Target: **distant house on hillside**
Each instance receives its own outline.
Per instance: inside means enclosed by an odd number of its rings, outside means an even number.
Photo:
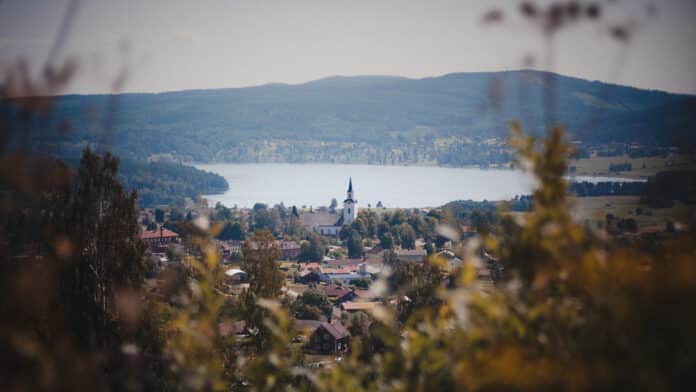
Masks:
[[[402,261],[413,262],[422,262],[428,253],[423,249],[400,249],[395,251],[397,258]]]
[[[340,305],[342,310],[348,312],[354,312],[361,311],[368,312],[374,310],[377,306],[381,303],[376,301],[365,302],[367,301],[355,302],[347,301],[349,302],[344,302]]]
[[[321,273],[321,280],[327,283],[332,283],[337,282],[344,285],[348,285],[357,280],[371,279],[371,275],[367,271],[366,264],[362,263],[357,267],[357,271],[353,270],[352,272],[350,268],[335,269],[327,268],[322,268]]]
[[[295,260],[299,257],[300,249],[300,245],[295,241],[286,241],[284,240],[280,242],[281,258],[284,260]]]
[[[146,242],[149,247],[153,249],[163,247],[169,244],[173,243],[177,243],[181,240],[178,234],[172,231],[162,227],[158,229],[154,230],[144,230],[140,236],[142,240]]]

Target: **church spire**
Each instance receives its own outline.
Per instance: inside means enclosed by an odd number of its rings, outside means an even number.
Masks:
[[[357,200],[354,199],[354,196],[352,182],[352,176],[349,179],[349,184],[347,192],[347,196],[344,201],[343,218],[343,224],[351,224],[357,217]]]

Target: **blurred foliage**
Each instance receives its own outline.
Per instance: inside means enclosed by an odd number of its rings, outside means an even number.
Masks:
[[[428,313],[411,320],[402,330],[396,326],[397,313],[386,308],[374,313],[382,326],[377,333],[385,347],[365,363],[360,357],[360,347],[355,347],[351,359],[321,379],[320,387],[327,390],[685,390],[694,386],[696,317],[685,311],[696,298],[696,269],[693,263],[696,252],[693,233],[686,233],[669,242],[666,252],[653,254],[619,248],[575,222],[570,218],[563,176],[568,148],[562,141],[562,130],[558,127],[540,145],[536,139],[522,135],[516,123],[513,141],[520,151],[520,158],[540,182],[533,196],[534,208],[520,219],[505,218],[500,236],[485,236],[481,245],[496,253],[506,270],[504,281],[492,291],[481,291],[473,269],[481,262],[471,251],[454,289],[439,289],[440,306],[430,305]]]
[[[451,239],[465,262],[450,279],[443,279],[444,262],[433,255],[425,264],[401,263],[388,251],[388,270],[370,288],[385,301],[368,315],[346,315],[346,320],[354,336],[349,356],[324,369],[310,369],[293,339],[297,336],[282,292],[283,278],[275,261],[280,253],[271,231],[261,230],[244,244],[242,268],[249,274],[249,286],[238,295],[230,293],[217,253],[209,239],[220,235],[223,224],[210,225],[206,219],[187,222],[185,245],[191,255],[166,269],[158,282],[147,281],[136,219],[135,196],[127,193],[118,181],[118,158],[86,150],[77,171],[30,148],[34,130],[59,136],[64,129],[51,121],[52,99],[73,73],[75,64],[46,66],[39,82],[34,83],[21,63],[2,85],[2,97],[29,97],[12,100],[14,121],[0,123],[0,346],[0,378],[4,390],[308,390],[326,391],[527,390],[694,390],[696,382],[696,317],[690,310],[696,300],[696,238],[693,225],[675,231],[658,245],[648,249],[629,248],[572,220],[565,174],[570,150],[561,127],[552,127],[544,140],[525,135],[517,122],[512,127],[519,166],[531,172],[538,181],[528,209],[516,214],[504,210],[493,220],[486,209],[470,212],[480,235],[465,242],[458,241],[459,229],[451,227],[464,204],[419,219],[403,211],[382,214],[382,220],[364,213],[350,229],[362,236],[409,244],[411,235]],[[571,1],[564,8],[523,5],[520,11],[546,29],[554,29],[582,13],[593,20],[602,14],[596,5],[574,8]],[[479,280],[477,269],[492,261],[501,266],[500,281],[494,286]],[[249,339],[238,338],[221,331],[228,317],[245,321]],[[486,14],[485,22],[498,23],[505,16],[499,11]],[[611,34],[624,42],[630,33],[614,27]]]

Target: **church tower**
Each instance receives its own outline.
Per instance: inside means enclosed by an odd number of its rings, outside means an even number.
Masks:
[[[352,184],[352,178],[350,178],[347,193],[347,197],[344,201],[343,216],[343,224],[349,225],[356,219],[357,215],[357,201],[354,197],[354,194]]]

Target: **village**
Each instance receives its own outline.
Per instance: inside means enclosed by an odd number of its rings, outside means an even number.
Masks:
[[[396,306],[414,300],[404,293],[396,295],[385,288],[401,266],[412,266],[430,271],[430,265],[437,265],[433,279],[434,286],[447,286],[452,276],[462,268],[462,246],[475,232],[470,226],[461,224],[455,231],[445,223],[448,219],[431,210],[389,211],[382,209],[360,209],[350,178],[342,209],[326,207],[299,212],[293,207],[280,221],[284,228],[272,241],[276,265],[283,277],[281,301],[289,307],[297,335],[296,342],[305,354],[320,364],[332,363],[348,351],[352,338],[365,338],[371,322],[371,312],[381,306]],[[147,245],[146,257],[152,269],[149,277],[156,283],[166,270],[179,263],[185,255],[195,251],[187,239],[193,227],[202,222],[208,227],[219,218],[216,214],[231,215],[231,219],[221,231],[230,233],[212,239],[225,273],[225,291],[230,298],[237,298],[250,284],[244,264],[260,247],[251,239],[241,239],[243,234],[258,226],[265,208],[229,210],[218,205],[213,209],[191,209],[177,226],[171,224],[172,215],[181,217],[184,213],[141,210],[142,239]],[[483,290],[492,286],[499,269],[491,256],[483,254],[483,262],[475,265],[477,280]],[[222,336],[233,334],[240,341],[257,333],[243,320],[221,322],[219,328]],[[452,239],[462,240],[454,247]]]

